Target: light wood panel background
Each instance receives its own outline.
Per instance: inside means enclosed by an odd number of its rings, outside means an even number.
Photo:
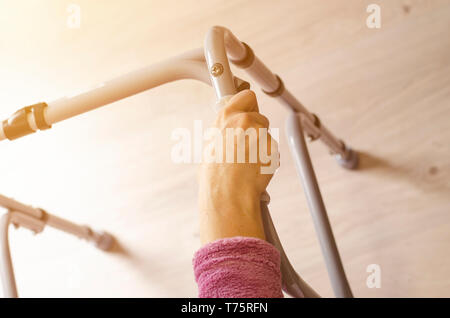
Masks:
[[[226,25],[242,40],[250,44],[263,61],[284,79],[286,86],[335,133],[361,152],[361,170],[352,172],[341,169],[318,142],[312,143],[310,149],[335,234],[354,294],[359,297],[450,296],[450,2],[446,0],[405,0],[203,1],[153,1],[24,0],[0,2],[0,115],[3,119],[20,107],[39,101],[49,101],[201,45],[209,26]],[[183,81],[161,87],[56,125],[51,130],[16,141],[0,143],[0,193],[43,208],[54,214],[110,231],[120,240],[121,248],[108,255],[77,239],[50,229],[35,237],[26,230],[11,231],[11,242],[19,291],[22,296],[76,296],[195,297],[197,290],[191,266],[192,255],[199,247],[196,204],[196,165],[176,165],[170,159],[172,129],[193,126],[194,119],[213,121],[214,92],[206,85],[191,81]],[[271,209],[274,221],[291,260],[302,276],[323,296],[333,296],[305,199],[286,145],[283,132],[286,110],[256,89],[262,111],[281,132],[281,167],[268,188],[272,198]],[[381,5],[382,29],[368,29],[366,8],[371,2]],[[382,288],[370,290],[366,285],[368,264],[381,265]],[[67,7],[71,2],[81,6],[81,28],[67,28]]]

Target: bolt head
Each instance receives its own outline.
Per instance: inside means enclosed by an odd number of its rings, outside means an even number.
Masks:
[[[215,63],[211,68],[210,70],[211,74],[215,77],[219,76],[223,73],[224,69],[222,64],[218,63]]]

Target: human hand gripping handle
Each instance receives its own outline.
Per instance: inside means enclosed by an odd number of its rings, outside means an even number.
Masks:
[[[266,188],[272,177],[275,169],[269,169],[275,160],[278,168],[278,156],[277,144],[267,132],[269,125],[268,119],[260,113],[255,94],[250,90],[244,90],[233,96],[219,112],[213,127],[218,134],[209,143],[205,148],[204,158],[199,171],[199,202],[200,224],[200,238],[203,245],[220,239],[238,236],[266,239],[261,214],[261,199],[264,195]],[[243,148],[245,152],[245,158],[244,162],[238,160]],[[222,158],[219,162],[216,158]],[[212,156],[215,160],[211,160]]]

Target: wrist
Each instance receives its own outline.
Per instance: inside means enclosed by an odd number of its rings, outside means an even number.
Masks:
[[[241,194],[226,198],[222,197],[220,201],[206,199],[204,202],[201,198],[199,207],[200,217],[200,234],[202,245],[223,238],[239,236],[259,238],[265,240],[264,230],[262,222],[260,206],[260,200],[250,196],[244,196]]]

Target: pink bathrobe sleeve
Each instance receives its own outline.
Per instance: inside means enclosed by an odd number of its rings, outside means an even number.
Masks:
[[[277,249],[272,245],[261,239],[246,237],[233,237],[218,240],[207,244],[198,250],[194,256],[193,263],[195,278],[198,285],[200,298],[283,298],[280,267],[280,255]]]

